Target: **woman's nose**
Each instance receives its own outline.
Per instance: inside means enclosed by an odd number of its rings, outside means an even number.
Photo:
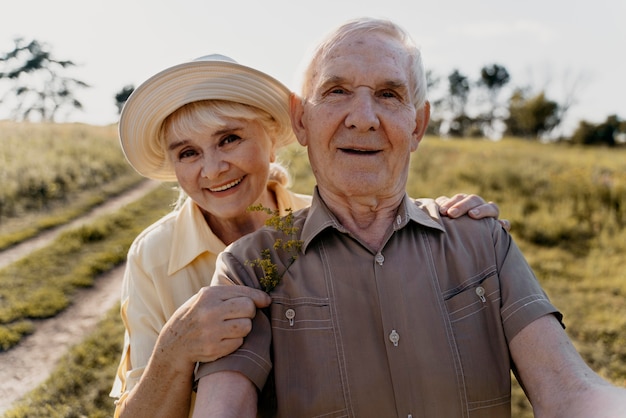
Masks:
[[[220,152],[214,152],[210,153],[207,153],[203,156],[202,161],[202,166],[201,175],[206,178],[215,178],[228,169],[228,164],[223,157]]]

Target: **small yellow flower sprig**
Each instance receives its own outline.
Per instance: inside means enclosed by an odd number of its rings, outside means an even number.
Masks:
[[[284,271],[279,274],[277,265],[272,261],[271,256],[270,249],[267,248],[261,251],[261,257],[253,260],[247,260],[245,263],[252,266],[261,267],[265,277],[258,279],[262,287],[268,294],[277,286],[284,275],[291,265],[295,262],[304,242],[295,238],[299,228],[293,225],[294,217],[291,208],[287,209],[287,215],[281,217],[278,210],[272,210],[260,204],[251,206],[247,209],[250,211],[264,211],[271,217],[266,220],[265,225],[283,233],[288,239],[277,238],[274,243],[273,248],[278,251],[280,250],[284,251],[290,255],[289,261]]]

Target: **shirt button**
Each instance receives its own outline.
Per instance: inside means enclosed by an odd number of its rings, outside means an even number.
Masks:
[[[385,259],[381,252],[377,253],[375,257],[375,261],[380,265],[382,266],[384,262]]]
[[[294,319],[296,314],[294,309],[288,309],[285,313],[286,318],[289,320],[289,325],[292,326],[294,325]]]
[[[396,330],[394,329],[389,335],[389,339],[393,344],[393,345],[397,347],[400,337]]]
[[[486,302],[485,293],[485,289],[481,286],[480,286],[476,288],[475,291],[477,295],[483,303]]]

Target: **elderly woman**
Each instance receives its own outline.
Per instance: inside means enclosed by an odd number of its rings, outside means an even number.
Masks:
[[[230,243],[264,225],[268,214],[247,210],[250,206],[259,204],[283,214],[310,205],[310,197],[287,190],[288,175],[276,162],[277,150],[295,140],[290,123],[288,106],[290,91],[274,78],[220,55],[212,55],[165,69],[140,85],[129,98],[121,114],[119,129],[121,144],[128,161],[140,174],[153,179],[178,182],[185,196],[177,208],[141,233],[129,250],[121,297],[121,313],[126,329],[123,353],[111,395],[117,398],[115,416],[150,417],[187,417],[193,409],[192,376],[196,362],[208,362],[228,354],[238,348],[249,331],[256,308],[268,306],[272,300],[264,292],[242,286],[208,287],[214,271],[216,256]],[[498,216],[498,207],[475,196],[456,195],[446,206],[456,208],[458,217],[474,207],[473,217]]]

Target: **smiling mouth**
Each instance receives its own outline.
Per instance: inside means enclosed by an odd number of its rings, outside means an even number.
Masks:
[[[371,155],[375,154],[379,152],[378,150],[367,150],[348,148],[340,148],[341,151],[347,153],[357,155]]]
[[[224,185],[214,188],[210,188],[208,189],[212,192],[221,192],[229,189],[236,186],[243,181],[243,177],[238,179]]]

